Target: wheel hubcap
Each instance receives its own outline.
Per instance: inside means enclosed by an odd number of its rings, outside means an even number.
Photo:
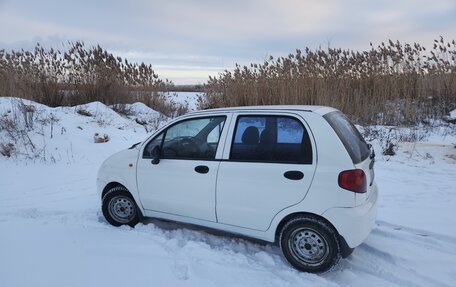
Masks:
[[[329,254],[329,250],[327,242],[323,236],[315,230],[308,228],[299,228],[294,230],[289,239],[289,243],[291,254],[295,259],[304,264],[314,266],[319,264],[326,259]]]
[[[123,196],[117,196],[113,198],[112,198],[109,204],[109,214],[117,221],[121,223],[127,223],[134,218],[136,212],[134,203],[130,198]]]

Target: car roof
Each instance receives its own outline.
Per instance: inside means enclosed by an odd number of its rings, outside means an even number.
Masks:
[[[201,110],[189,112],[187,115],[196,114],[216,112],[226,112],[247,111],[298,111],[315,112],[322,115],[332,111],[338,111],[331,107],[324,106],[308,105],[264,105],[262,106],[248,106],[230,107]]]

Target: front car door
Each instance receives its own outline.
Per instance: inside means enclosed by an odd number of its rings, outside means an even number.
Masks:
[[[224,161],[220,164],[217,182],[217,217],[219,223],[226,224],[263,231],[268,229],[271,222],[276,214],[282,210],[303,200],[312,181],[316,166],[316,156],[313,138],[305,121],[298,115],[291,113],[251,113],[247,114],[241,113],[234,117],[229,132],[232,136],[228,137],[224,155]]]
[[[215,188],[217,172],[220,161],[221,153],[219,146],[220,139],[224,136],[223,132],[227,115],[218,115],[202,117],[196,117],[182,120],[168,127],[146,143],[141,152],[137,166],[137,182],[142,206],[147,210],[211,221],[216,221],[215,208]],[[154,148],[158,149],[160,154],[158,163],[153,165],[152,161]]]

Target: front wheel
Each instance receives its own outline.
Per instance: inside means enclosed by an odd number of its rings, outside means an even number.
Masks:
[[[314,273],[318,273],[327,271],[337,264],[341,256],[341,252],[337,235],[334,229],[325,222],[316,218],[308,217],[299,217],[289,221],[283,228],[280,235],[280,246],[284,255],[291,265],[301,271]]]
[[[109,190],[104,196],[102,200],[102,210],[103,214],[106,219],[110,224],[115,226],[128,225],[132,227],[136,225],[139,221],[139,215],[138,208],[134,200],[130,194],[127,189],[121,186],[117,186]]]

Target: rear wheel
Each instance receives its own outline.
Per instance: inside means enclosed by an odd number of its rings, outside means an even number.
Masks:
[[[337,234],[333,228],[323,221],[312,217],[298,217],[291,220],[284,226],[280,235],[280,245],[283,253],[286,258],[296,269],[307,272],[318,273],[327,271],[337,264],[341,256],[341,252]]]
[[[139,221],[139,213],[138,208],[134,200],[126,188],[121,186],[117,186],[109,190],[104,196],[102,200],[102,210],[103,214],[106,219],[110,224],[115,226],[128,225],[132,227],[136,225]]]

